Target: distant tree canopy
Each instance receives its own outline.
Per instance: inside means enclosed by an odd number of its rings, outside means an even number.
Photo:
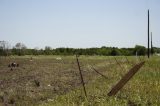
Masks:
[[[111,51],[110,55],[113,56],[117,56],[122,54],[118,48],[113,48]]]
[[[52,48],[50,46],[46,46],[44,52],[45,55],[52,55]]]
[[[0,41],[0,56],[15,55],[21,56],[26,55],[76,55],[74,54],[83,55],[95,55],[112,56],[118,56],[122,55],[129,56],[136,55],[137,52],[137,55],[146,55],[146,52],[147,48],[144,48],[146,47],[139,45],[137,45],[133,48],[125,48],[109,47],[103,46],[100,48],[62,48],[64,47],[60,48],[52,49],[50,46],[46,46],[45,49],[40,49],[36,47],[33,49],[29,49],[22,43],[18,43],[11,49],[8,42],[4,41]],[[160,48],[153,47],[153,48],[152,52],[156,53],[160,53]]]
[[[138,55],[145,55],[146,53],[146,48],[144,46],[136,45],[134,49],[134,54],[138,53],[136,54]]]
[[[6,56],[7,56],[11,54],[10,48],[11,48],[8,42],[6,41],[0,41],[0,55],[3,56],[1,55]]]
[[[12,54],[15,55],[21,56],[26,55],[27,49],[27,47],[22,43],[15,43],[17,44],[13,47],[12,52]]]
[[[160,48],[153,47],[154,54],[155,53],[160,53]]]

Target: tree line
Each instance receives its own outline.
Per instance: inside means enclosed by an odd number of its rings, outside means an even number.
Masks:
[[[76,55],[74,54],[83,55],[95,55],[112,56],[118,56],[123,55],[127,56],[138,55],[146,55],[147,48],[143,46],[139,45],[137,45],[133,48],[125,48],[109,47],[103,46],[99,48],[98,47],[94,48],[62,48],[64,47],[60,48],[53,49],[49,46],[46,46],[45,49],[40,49],[36,48],[32,49],[28,48],[22,43],[17,43],[15,46],[11,47],[8,42],[4,41],[0,41],[0,56],[19,55],[17,56],[32,55]],[[151,52],[151,54],[158,53],[160,53],[160,48],[154,47],[150,50]]]

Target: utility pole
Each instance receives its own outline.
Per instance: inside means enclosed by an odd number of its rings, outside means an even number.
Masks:
[[[149,42],[149,8],[148,11],[148,49],[147,54],[148,52],[148,59],[150,57],[150,53],[149,44],[150,40]]]
[[[153,49],[152,38],[152,31],[151,33],[151,55],[153,55]]]

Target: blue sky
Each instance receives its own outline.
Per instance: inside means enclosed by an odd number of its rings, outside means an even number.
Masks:
[[[0,40],[4,40],[10,42],[13,47],[17,42],[21,42],[25,44],[28,48],[32,48],[36,47],[43,48],[46,46],[50,46],[54,48],[61,47],[86,48],[91,47],[111,46],[122,47],[133,47],[137,44],[147,46],[147,9],[150,8],[150,28],[153,33],[153,45],[160,48],[160,0],[0,0]]]

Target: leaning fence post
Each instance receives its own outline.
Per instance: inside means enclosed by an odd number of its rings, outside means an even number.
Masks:
[[[79,72],[81,79],[81,84],[82,82],[84,92],[86,97],[87,97],[87,93],[85,87],[85,85],[82,73],[79,62],[78,57],[76,54],[76,59],[79,71]]]
[[[135,74],[144,64],[146,62],[142,62],[138,64],[137,64],[133,67],[130,69],[128,73],[123,76],[125,77],[122,77],[122,78],[112,89],[108,94],[108,96],[111,96],[116,95],[117,92],[130,80]]]
[[[90,67],[97,73],[106,79],[108,79],[106,76],[99,72],[92,66]]]

